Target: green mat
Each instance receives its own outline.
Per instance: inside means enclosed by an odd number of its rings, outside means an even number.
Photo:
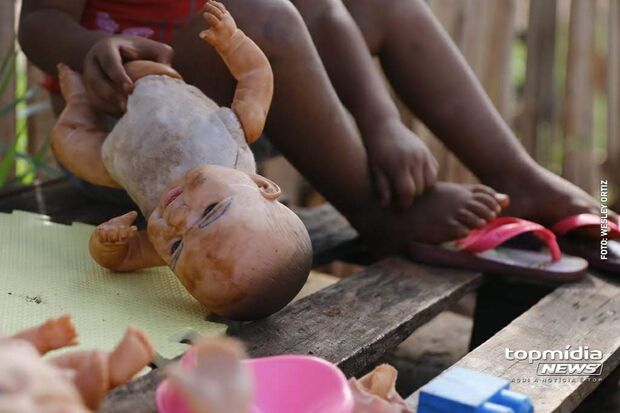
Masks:
[[[144,330],[151,339],[157,352],[165,358],[172,358],[182,353],[188,347],[178,342],[182,332],[189,329],[204,334],[222,334],[225,330],[225,325],[204,321],[206,311],[187,293],[171,271],[166,266],[132,273],[113,273],[97,265],[88,254],[88,242],[93,226],[83,224],[63,225],[50,222],[47,216],[16,211],[11,214],[0,213],[0,332],[7,335],[66,313],[71,315],[78,331],[80,344],[77,348],[111,350],[122,336],[127,325],[134,325]]]

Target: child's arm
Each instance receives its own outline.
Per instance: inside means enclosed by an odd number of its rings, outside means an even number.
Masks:
[[[307,0],[291,0],[302,15],[331,80],[340,98],[355,120],[367,149],[375,186],[383,206],[393,203],[403,208],[409,207],[415,196],[434,184],[438,168],[437,162],[421,140],[403,124],[396,106],[392,100],[368,49],[377,47],[381,42],[381,28],[376,28],[376,36],[367,44],[355,22],[341,1]]]
[[[52,131],[51,149],[58,161],[76,176],[93,184],[111,187],[120,187],[109,175],[102,161],[101,148],[107,134],[100,129],[100,120],[91,105],[81,80],[80,75],[63,65],[59,65],[59,76],[62,93],[67,103]]]
[[[166,64],[170,63],[173,54],[171,46],[142,37],[119,35],[84,29],[79,23],[87,0],[24,0],[20,17],[19,40],[24,51],[30,60],[47,73],[54,74],[58,63],[64,63],[83,74],[88,95],[96,109],[115,114],[123,112],[128,93],[133,89],[133,83],[123,68],[123,63],[132,60],[151,60]]]
[[[133,211],[112,219],[98,226],[90,237],[89,248],[92,257],[100,265],[111,270],[119,272],[128,272],[140,269],[165,265],[164,261],[160,258],[149,240],[145,231],[138,231],[136,226],[132,225],[137,217],[137,213]]]
[[[233,76],[238,82],[231,107],[239,119],[245,133],[247,142],[251,143],[259,138],[263,130],[273,95],[273,74],[267,58],[257,45],[241,31],[237,27],[232,17],[221,3],[214,1],[210,1],[205,4],[204,11],[204,18],[210,24],[210,28],[200,33],[201,38],[208,42],[215,48],[226,64]]]

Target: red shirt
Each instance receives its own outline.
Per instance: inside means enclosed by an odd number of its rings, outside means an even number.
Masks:
[[[169,44],[173,41],[178,30],[186,24],[202,7],[205,1],[195,0],[87,0],[81,19],[81,25],[90,30],[100,31],[115,34],[135,35],[145,37],[157,41]],[[46,75],[43,85],[50,93],[59,93],[60,89],[56,78]]]

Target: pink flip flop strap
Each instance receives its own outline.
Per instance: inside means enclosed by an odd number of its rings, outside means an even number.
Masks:
[[[554,233],[558,235],[563,236],[574,230],[587,227],[593,227],[600,228],[601,222],[601,218],[594,214],[585,213],[567,217],[559,221],[555,224],[551,228]],[[620,236],[620,227],[614,222],[608,219],[608,228],[610,234],[616,237]]]
[[[511,239],[524,233],[531,232],[538,238],[543,241],[550,251],[552,261],[558,261],[561,257],[561,252],[554,233],[541,225],[530,221],[512,217],[502,217],[492,221],[482,228],[471,230],[469,234],[465,237],[456,241],[456,245],[465,251],[472,253],[481,253],[493,249]]]

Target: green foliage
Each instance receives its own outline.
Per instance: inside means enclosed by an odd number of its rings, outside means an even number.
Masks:
[[[4,155],[0,163],[0,188],[10,184],[26,184],[30,182],[37,172],[41,171],[51,176],[58,176],[58,171],[45,163],[44,158],[48,152],[49,140],[48,138],[35,154],[29,154],[24,151],[27,145],[27,117],[37,112],[29,104],[32,98],[42,91],[38,85],[27,90],[25,70],[18,70],[17,57],[19,52],[13,51],[3,57],[0,63],[0,98],[9,95],[10,88],[16,85],[16,96],[10,100],[2,99],[5,103],[0,107],[0,120],[10,117],[16,117],[16,135],[10,140],[10,144],[0,143],[0,154]],[[18,172],[16,176],[9,179],[16,164]],[[3,139],[4,143],[10,139]]]

